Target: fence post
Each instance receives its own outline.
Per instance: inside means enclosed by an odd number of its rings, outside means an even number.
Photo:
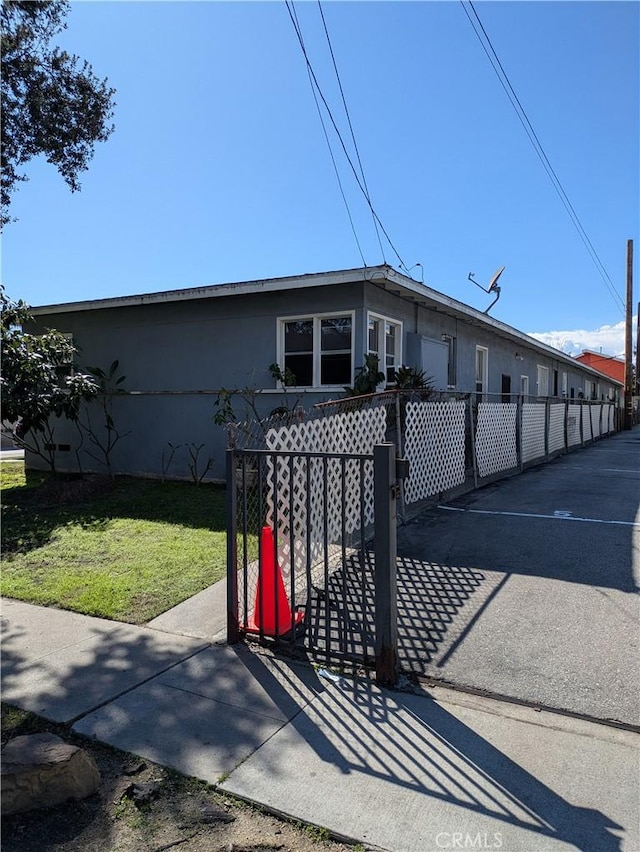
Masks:
[[[524,465],[523,458],[523,447],[522,443],[523,439],[523,397],[519,395],[517,402],[516,429],[516,438],[517,460],[520,472],[522,474]]]
[[[404,457],[404,439],[402,419],[402,408],[400,398],[400,389],[395,389],[395,412],[397,427],[397,453],[398,457]],[[401,523],[404,524],[406,520],[406,506],[404,494],[404,481],[401,480],[399,492],[399,514]]]
[[[374,446],[374,479],[375,555],[375,653],[376,679],[379,685],[394,686],[398,679],[397,577],[397,539],[396,535],[398,486],[396,480],[395,444],[388,443]]]
[[[469,399],[469,411],[470,433],[470,441],[472,460],[474,483],[474,488],[478,489],[478,472],[476,455],[475,436],[475,426],[473,412],[473,400],[470,394]]]
[[[548,397],[545,401],[545,433],[544,437],[545,441],[545,460],[548,461],[549,460],[550,434],[550,400]]]
[[[226,503],[227,525],[227,644],[239,642],[238,584],[237,555],[237,491],[235,467],[235,455],[233,449],[226,449]]]

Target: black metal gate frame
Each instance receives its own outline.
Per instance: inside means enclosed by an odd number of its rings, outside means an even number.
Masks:
[[[274,543],[258,538],[258,584],[273,584],[271,597],[275,627],[267,637],[277,642],[295,643],[298,620],[295,595],[300,595],[293,563],[295,539],[293,489],[290,489],[288,510],[291,563],[288,594],[290,612],[283,617],[279,607],[284,599],[279,594],[280,572],[277,562],[278,497],[277,462],[286,459],[292,484],[295,462],[305,458],[306,495],[305,518],[311,517],[311,460],[318,460],[322,473],[321,498],[324,509],[321,564],[325,589],[329,587],[330,568],[335,559],[342,564],[341,617],[343,626],[349,623],[350,615],[347,609],[347,559],[356,551],[359,559],[360,611],[365,620],[367,598],[374,597],[374,625],[364,624],[364,630],[373,635],[374,660],[368,659],[364,641],[364,654],[355,661],[365,665],[374,663],[379,683],[394,684],[398,678],[398,656],[396,554],[397,503],[400,491],[396,473],[396,451],[394,443],[377,445],[372,455],[231,449],[227,451],[227,639],[229,643],[237,642],[248,632],[256,633],[261,641],[265,641],[264,612],[254,613],[256,628],[248,631],[249,617],[247,578],[249,562],[247,541],[252,532],[259,533],[266,515],[267,496],[272,494]],[[340,543],[330,556],[328,505],[328,468],[330,460],[338,460],[343,483],[348,462],[357,462],[360,486],[360,525],[353,533],[346,533],[346,508],[345,489],[341,488],[340,517]],[[364,502],[365,464],[374,460],[374,525],[367,528]],[[325,626],[325,657],[350,658],[346,643],[346,631],[339,632],[337,648],[331,644],[328,604],[324,608]],[[305,605],[304,626],[309,626],[310,609],[311,571],[318,566],[311,565],[311,527],[306,525]],[[374,530],[374,575],[367,579],[363,561]],[[256,500],[257,523],[255,531],[249,527],[249,485]],[[276,565],[272,578],[260,575],[264,565]],[[239,611],[239,577],[242,583],[243,613]],[[242,543],[242,553],[238,554],[238,534]],[[269,458],[272,462],[270,476],[266,469]],[[273,553],[265,553],[265,548],[273,547]],[[238,511],[243,522],[238,525]],[[261,595],[258,608],[263,608]],[[241,571],[237,564],[241,555]]]

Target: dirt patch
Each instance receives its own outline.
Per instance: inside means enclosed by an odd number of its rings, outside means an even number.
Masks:
[[[50,476],[37,486],[24,494],[30,501],[44,506],[51,505],[72,505],[105,496],[114,489],[114,480],[105,475],[95,474],[86,474],[84,475],[64,475]]]
[[[103,778],[97,793],[84,800],[3,818],[2,852],[155,852],[173,850],[180,852],[346,852],[354,848],[330,840],[323,830],[286,822],[220,793],[205,783],[188,778],[137,757],[74,735],[67,726],[54,724],[10,707],[2,706],[2,743],[21,734],[49,731],[83,748],[93,756]]]

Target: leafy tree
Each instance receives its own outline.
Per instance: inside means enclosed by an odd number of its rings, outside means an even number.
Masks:
[[[112,453],[116,445],[124,438],[131,434],[131,430],[122,433],[114,421],[113,412],[113,397],[119,394],[125,394],[126,390],[122,386],[127,376],[118,375],[119,361],[114,359],[107,372],[99,367],[87,367],[88,372],[96,384],[98,393],[93,397],[100,409],[100,423],[94,423],[91,414],[91,406],[85,406],[82,416],[76,417],[74,421],[78,429],[81,441],[76,454],[79,463],[79,451],[81,447],[92,459],[105,465],[110,477],[113,477],[112,462]],[[82,446],[85,434],[88,438],[89,444],[93,449]]]
[[[79,173],[87,169],[96,141],[105,141],[114,129],[112,122],[115,90],[94,75],[90,64],[50,44],[52,37],[66,27],[64,19],[70,8],[69,0],[3,0],[0,19],[2,40],[1,69],[2,124],[1,135],[1,227],[11,220],[8,210],[16,184],[27,179],[20,168],[35,156],[41,154],[56,167],[72,191],[80,190]]]
[[[15,303],[6,294],[4,287],[0,286],[0,332],[2,351],[2,375],[0,379],[0,392],[3,421],[13,424],[15,437],[21,445],[45,459],[55,472],[54,433],[52,418],[64,417],[74,422],[78,419],[81,403],[94,397],[99,391],[93,377],[71,369],[76,351],[71,341],[62,333],[51,329],[43,334],[30,334],[22,327],[32,319],[28,306],[21,300]]]

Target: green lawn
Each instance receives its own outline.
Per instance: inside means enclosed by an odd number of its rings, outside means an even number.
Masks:
[[[97,616],[142,624],[223,577],[226,569],[226,530],[224,489],[214,485],[152,481],[120,477],[102,493],[84,495],[80,502],[57,504],[50,488],[52,480],[45,475],[28,472],[25,478],[23,463],[1,462],[0,471],[2,494],[2,547],[3,561],[0,588],[2,595],[42,605],[49,605]],[[67,484],[65,495],[76,486]]]

